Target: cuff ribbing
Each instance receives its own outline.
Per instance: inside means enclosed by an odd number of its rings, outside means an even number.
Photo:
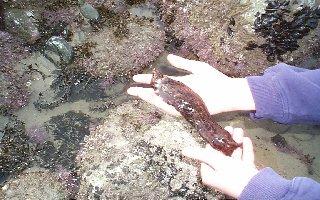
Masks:
[[[248,82],[255,104],[256,112],[251,113],[251,117],[257,119],[265,118],[266,119],[271,119],[278,122],[282,123],[286,123],[288,120],[288,115],[285,114],[287,109],[285,101],[285,95],[281,94],[280,85],[274,80],[272,76],[268,76],[264,75],[265,76],[251,76],[246,78]]]
[[[240,195],[239,200],[271,200],[271,199],[275,200],[283,198],[288,192],[290,189],[291,183],[292,182],[280,176],[276,173],[270,168],[265,168],[261,170],[260,169],[259,173],[255,175],[244,189]]]

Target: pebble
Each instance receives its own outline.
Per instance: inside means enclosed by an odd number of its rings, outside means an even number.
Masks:
[[[87,3],[83,3],[85,4],[81,5],[80,10],[81,14],[86,18],[89,20],[96,21],[99,19],[99,14],[97,10],[91,5]]]
[[[74,55],[74,51],[72,46],[68,44],[66,40],[62,38],[57,36],[52,36],[46,43],[43,52],[44,56],[48,59],[55,64],[70,64],[73,60]]]
[[[26,42],[31,44],[36,42],[40,37],[40,33],[38,29],[38,14],[31,10],[13,9],[9,9],[11,10],[7,10],[4,14],[4,18],[5,28],[8,32],[17,36],[26,41]]]

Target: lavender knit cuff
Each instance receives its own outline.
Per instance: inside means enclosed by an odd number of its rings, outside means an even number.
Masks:
[[[263,76],[251,76],[246,78],[247,80],[254,99],[256,110],[254,113],[251,113],[251,117],[257,119],[262,119],[260,118],[268,119],[272,119],[281,123],[286,123],[288,120],[288,116],[286,111],[288,110],[285,95],[281,94],[281,89],[279,83],[271,76],[266,74]]]
[[[275,200],[283,198],[289,191],[291,186],[291,181],[288,180],[283,178],[276,173],[270,168],[265,168],[261,170],[260,171],[260,172],[252,178],[248,184],[244,189],[240,195],[239,200]]]

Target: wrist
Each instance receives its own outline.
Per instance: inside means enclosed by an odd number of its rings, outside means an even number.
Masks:
[[[232,110],[236,110],[249,111],[255,110],[255,104],[253,96],[249,86],[249,84],[246,78],[232,78],[232,84],[233,90],[232,90],[234,94],[233,96],[234,98]]]

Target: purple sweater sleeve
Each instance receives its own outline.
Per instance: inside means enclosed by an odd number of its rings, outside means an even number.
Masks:
[[[240,195],[239,200],[292,200],[320,200],[320,184],[311,179],[302,177],[296,177],[292,180],[288,180],[283,178],[276,173],[270,168],[263,168],[258,174],[253,177],[245,188]]]
[[[252,76],[247,78],[256,106],[256,112],[251,114],[254,118],[263,119],[271,119],[278,122],[287,124],[300,123],[305,123],[320,124],[320,69],[314,70],[309,70],[295,67],[281,63],[266,70],[263,76]]]
[[[266,70],[263,76],[252,76],[247,78],[256,106],[256,112],[251,114],[254,118],[263,119],[267,118],[282,123],[309,123],[320,124],[320,69],[316,70],[309,70],[291,66],[281,63]],[[239,197],[240,200],[252,200],[256,199],[263,200],[267,200],[271,199],[278,200],[297,199],[320,200],[320,184],[309,178],[296,177],[291,181],[283,178],[277,174],[270,168],[263,168],[257,175],[252,178]]]

